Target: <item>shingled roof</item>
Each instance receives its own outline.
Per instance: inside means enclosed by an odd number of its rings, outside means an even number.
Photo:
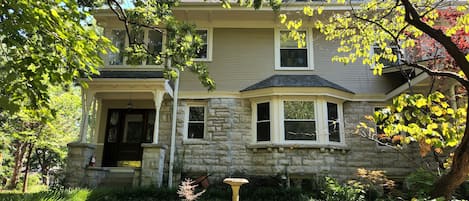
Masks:
[[[274,75],[242,90],[241,92],[273,87],[326,87],[339,90],[350,93],[355,93],[339,85],[325,79],[317,75]]]
[[[101,71],[99,75],[94,75],[91,77],[96,78],[144,78],[142,79],[149,78],[164,78],[163,73],[164,72],[158,71]]]

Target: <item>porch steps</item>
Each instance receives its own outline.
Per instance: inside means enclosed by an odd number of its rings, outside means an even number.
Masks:
[[[101,187],[117,188],[132,187],[134,182],[134,171],[133,169],[121,168],[111,168],[104,178],[101,181],[99,185]]]

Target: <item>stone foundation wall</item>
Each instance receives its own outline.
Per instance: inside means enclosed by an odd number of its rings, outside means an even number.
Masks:
[[[183,139],[184,119],[184,111],[187,101],[181,100],[179,104],[177,123],[176,156],[174,170],[176,177],[180,174],[193,178],[207,174],[211,175],[209,179],[213,182],[220,182],[224,177],[253,175],[258,176],[283,176],[294,178],[328,175],[343,180],[347,179],[354,175],[358,167],[377,170],[385,170],[390,178],[402,178],[422,163],[416,151],[416,147],[410,146],[399,153],[391,148],[379,146],[374,142],[354,134],[356,126],[360,121],[365,121],[364,116],[373,112],[374,108],[372,104],[365,102],[346,102],[343,106],[346,147],[322,146],[311,146],[307,145],[297,146],[292,145],[286,146],[256,146],[250,145],[253,138],[251,131],[251,105],[249,100],[241,99],[207,99],[207,136],[205,140],[196,142]],[[171,120],[171,101],[165,101],[161,112],[160,143],[169,145]],[[168,169],[169,149],[166,156],[165,176],[167,176]]]

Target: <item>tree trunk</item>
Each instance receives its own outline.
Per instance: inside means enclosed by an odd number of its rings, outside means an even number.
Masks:
[[[15,164],[14,164],[12,176],[11,175],[10,181],[6,188],[10,190],[12,190],[16,188],[18,182],[19,176],[21,169],[23,166],[23,160],[26,146],[25,143],[19,142],[17,142],[16,147],[16,149],[14,155]]]
[[[28,143],[28,153],[27,157],[25,173],[24,174],[23,187],[22,191],[24,194],[27,190],[27,186],[28,176],[30,165],[31,157],[34,146],[34,144],[32,143]]]
[[[434,185],[434,189],[431,193],[432,198],[444,197],[448,200],[450,199],[451,195],[459,185],[463,183],[467,179],[469,172],[469,114],[466,117],[466,126],[463,138],[462,138],[461,142],[455,151],[452,160],[451,170],[447,174],[440,177]]]

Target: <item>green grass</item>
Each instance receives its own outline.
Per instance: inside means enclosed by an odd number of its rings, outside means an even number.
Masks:
[[[0,193],[0,200],[3,201],[179,201],[182,199],[177,196],[176,189],[173,189],[150,187],[144,188],[132,188],[118,189],[100,188],[91,190],[87,189],[62,190],[58,191],[45,191],[34,193],[20,194],[22,193]],[[240,194],[243,201],[282,201],[286,200],[297,201],[305,201],[309,200],[307,195],[303,193],[298,189],[290,189],[280,188],[276,189],[259,187],[254,189],[241,188]],[[231,201],[231,189],[227,186],[212,186],[197,200],[202,201]]]

